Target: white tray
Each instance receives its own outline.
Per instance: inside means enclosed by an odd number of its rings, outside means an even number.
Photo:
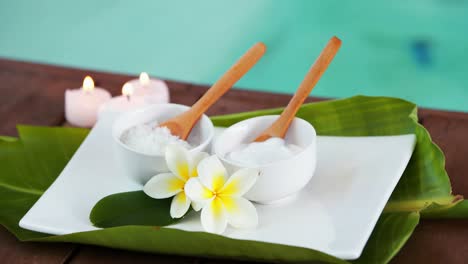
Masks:
[[[321,136],[317,137],[318,157],[316,173],[308,185],[295,197],[270,205],[257,205],[259,216],[259,227],[254,230],[240,230],[228,229],[225,235],[232,238],[251,240],[283,244],[319,250],[343,259],[354,259],[359,257],[387,201],[400,178],[411,157],[415,143],[415,135],[402,135],[400,136],[365,137],[327,137]],[[89,214],[96,202],[108,195],[115,193],[142,189],[142,187],[131,181],[116,168],[112,148],[111,127],[115,117],[105,116],[98,122],[57,179],[21,220],[19,224],[23,228],[40,232],[59,235],[98,229],[90,223]],[[202,231],[198,215],[192,214],[179,223],[168,227],[191,231]]]

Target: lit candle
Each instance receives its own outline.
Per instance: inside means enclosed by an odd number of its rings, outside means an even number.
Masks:
[[[129,83],[125,83],[122,88],[122,95],[114,97],[102,105],[99,110],[99,117],[106,113],[120,113],[136,109],[144,106],[148,104],[142,96],[134,96],[134,89],[133,85]]]
[[[135,89],[134,92],[134,96],[143,96],[147,102],[151,104],[156,103],[169,103],[169,93],[168,88],[165,82],[161,80],[150,78],[146,72],[142,72],[139,77],[139,79],[133,79],[126,83],[132,84]]]
[[[83,127],[91,127],[96,123],[97,113],[100,106],[111,98],[111,94],[107,91],[101,88],[94,86],[94,81],[90,76],[86,76],[83,81],[83,86],[79,89],[66,90],[65,95],[65,117],[68,122],[73,125]]]

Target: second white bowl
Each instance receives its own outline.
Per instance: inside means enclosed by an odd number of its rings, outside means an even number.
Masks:
[[[273,116],[262,116],[249,119],[237,123],[226,129],[214,143],[213,149],[215,153],[223,162],[231,173],[236,170],[242,167],[252,167],[260,170],[260,175],[256,183],[252,188],[245,196],[250,200],[262,203],[270,203],[289,196],[296,193],[304,187],[309,181],[314,173],[316,165],[316,132],[312,125],[303,119],[297,118],[294,119],[285,137],[286,143],[299,146],[302,150],[298,153],[290,158],[267,164],[258,166],[245,166],[234,161],[227,159],[226,155],[240,145],[252,142],[261,132],[272,124],[279,116],[275,115]]]

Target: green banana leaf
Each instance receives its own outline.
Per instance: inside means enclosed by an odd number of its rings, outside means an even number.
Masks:
[[[468,218],[468,200],[463,200],[459,202],[454,206],[450,206],[444,207],[439,206],[429,207],[422,211],[422,216],[423,218],[432,219],[453,219]]]
[[[155,226],[122,226],[87,232],[58,236],[52,236],[22,229],[17,225],[21,218],[55,179],[88,133],[85,129],[69,128],[19,127],[19,139],[0,137],[0,222],[22,241],[73,242],[148,252],[255,260],[304,262],[317,261],[332,263],[344,263],[344,261],[313,250],[281,245],[250,241],[238,240],[201,232],[188,232]],[[437,217],[465,217],[468,207],[460,197],[452,195],[450,182],[444,168],[445,162],[443,154],[431,140],[427,131],[417,123],[416,106],[408,101],[392,98],[359,96],[346,99],[304,105],[297,115],[312,123],[320,135],[364,136],[377,135],[392,135],[412,133],[417,135],[416,149],[405,172],[390,199],[373,232],[360,258],[353,262],[360,263],[386,263],[396,254],[410,236],[418,223],[420,216]],[[279,113],[282,109],[272,109],[224,116],[212,117],[213,122],[219,126],[227,126],[253,116]]]
[[[127,192],[112,194],[101,199],[92,209],[89,218],[94,226],[103,228],[127,225],[142,225],[165,226],[176,223],[178,219],[175,219],[170,216],[170,207],[172,199],[154,199],[145,194],[143,191],[133,191],[131,192]]]

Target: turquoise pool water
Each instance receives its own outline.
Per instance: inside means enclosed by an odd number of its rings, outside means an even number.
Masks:
[[[285,93],[293,93],[306,72],[330,37],[337,34],[343,41],[342,48],[329,69],[312,93],[317,96],[344,97],[357,94],[393,96],[405,98],[426,107],[464,111],[468,110],[468,1],[443,0],[422,0],[362,1],[358,2],[334,0],[320,1],[251,0],[225,1],[210,0],[190,1],[113,1],[109,0],[53,1],[1,0],[0,5],[0,56],[25,60],[135,74],[144,71],[166,78],[204,84],[210,84],[256,41],[264,41],[268,47],[267,54],[254,69],[241,80],[237,86],[252,89]]]

